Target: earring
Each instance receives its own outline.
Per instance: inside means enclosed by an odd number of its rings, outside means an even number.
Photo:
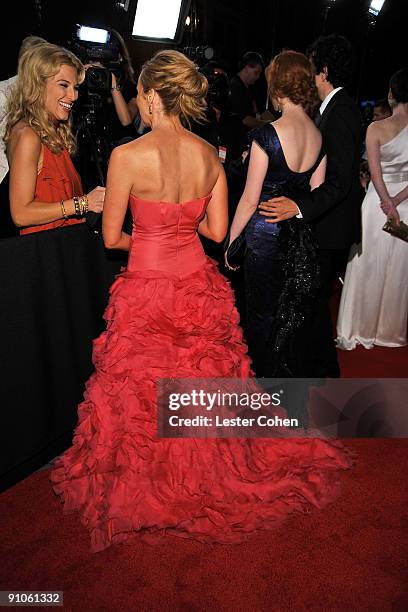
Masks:
[[[148,104],[148,108],[149,114],[152,114],[152,102],[149,102]]]

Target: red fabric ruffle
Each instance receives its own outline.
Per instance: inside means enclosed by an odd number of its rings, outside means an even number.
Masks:
[[[84,401],[79,407],[79,421],[72,446],[56,463],[51,475],[55,491],[64,500],[65,512],[79,511],[83,522],[90,531],[92,551],[99,551],[116,542],[129,542],[136,537],[143,537],[153,542],[166,533],[207,542],[239,543],[255,531],[273,528],[293,510],[305,512],[313,505],[319,508],[335,498],[338,491],[338,471],[352,466],[347,452],[339,442],[315,439],[162,439],[157,437],[156,381],[160,378],[250,377],[252,373],[231,289],[212,261],[208,261],[204,268],[181,280],[150,272],[123,272],[111,287],[111,299],[105,314],[107,329],[94,343],[94,363],[96,369],[87,384]]]

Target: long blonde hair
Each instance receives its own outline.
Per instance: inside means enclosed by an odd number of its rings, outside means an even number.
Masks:
[[[13,127],[21,120],[32,128],[38,135],[43,143],[53,152],[59,154],[65,147],[71,155],[75,150],[75,140],[72,131],[72,118],[65,122],[52,123],[45,107],[46,83],[47,79],[57,74],[63,64],[71,66],[76,70],[79,84],[83,82],[85,75],[85,70],[82,63],[73,53],[66,49],[50,43],[43,43],[29,48],[20,57],[18,67],[17,81],[9,97],[7,121],[4,139],[5,143],[9,141]]]

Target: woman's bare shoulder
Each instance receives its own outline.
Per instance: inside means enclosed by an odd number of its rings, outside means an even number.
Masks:
[[[128,143],[115,147],[111,154],[111,160],[113,160],[135,164],[137,165],[141,160],[141,158],[145,158],[149,153],[155,149],[154,138],[151,137],[151,133],[148,133]]]
[[[368,125],[366,135],[366,139],[370,141],[376,141],[382,144],[387,141],[394,136],[395,132],[399,130],[396,127],[392,117],[390,117],[382,120],[374,121]]]
[[[311,118],[305,113],[297,117],[290,116],[282,116],[273,122],[273,126],[280,136],[290,138],[295,134],[303,133],[309,137],[315,136],[317,140],[321,139],[321,134]]]
[[[116,160],[127,161],[135,165],[140,165],[149,160],[155,161],[158,153],[169,145],[168,137],[163,139],[162,135],[152,131],[142,136],[131,142],[115,148],[111,156]],[[216,148],[198,136],[186,130],[178,141],[178,144],[186,150],[190,156],[201,156],[215,164],[218,160],[218,153]],[[174,146],[174,141],[169,144]]]
[[[201,147],[209,152],[216,153],[216,148],[208,142],[196,134],[190,131],[186,131],[185,133],[185,137],[191,141],[191,143]]]
[[[41,140],[37,132],[25,122],[20,121],[13,126],[10,135],[10,139],[16,141],[22,141],[23,143],[28,145],[33,144],[40,144]]]
[[[7,148],[9,158],[11,159],[16,151],[23,151],[25,155],[39,156],[41,151],[41,140],[36,131],[24,122],[20,121],[14,125],[10,133],[10,137],[8,141]]]
[[[189,131],[186,139],[189,146],[191,153],[202,157],[205,161],[212,165],[219,165],[219,154],[217,149],[212,145],[197,135]]]

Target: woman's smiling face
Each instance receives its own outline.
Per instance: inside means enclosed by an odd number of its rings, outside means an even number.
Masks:
[[[78,99],[78,77],[76,69],[72,66],[66,64],[62,64],[59,71],[56,75],[48,78],[46,82],[45,97],[45,107],[48,113],[54,120],[61,121],[66,121],[69,117],[73,104]]]

